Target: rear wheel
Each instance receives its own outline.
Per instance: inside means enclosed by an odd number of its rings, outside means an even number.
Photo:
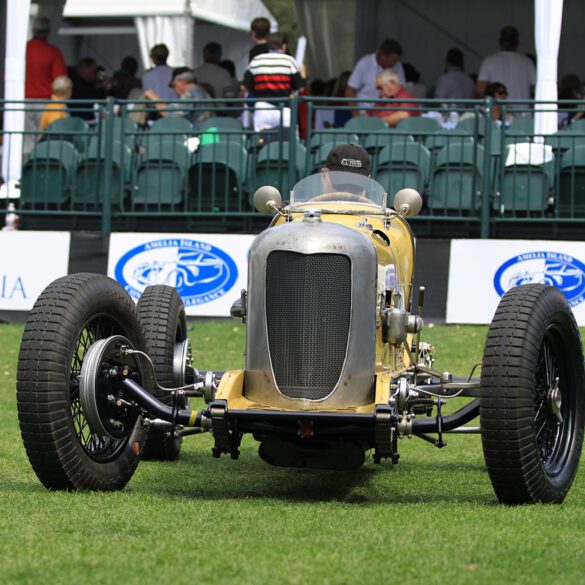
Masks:
[[[487,468],[498,499],[503,503],[516,504],[539,502],[562,503],[572,483],[578,466],[582,446],[585,415],[585,373],[580,335],[568,302],[558,289],[539,284],[531,284],[513,288],[504,295],[494,316],[485,346],[481,384],[480,413],[482,441]]]
[[[138,303],[138,312],[145,331],[148,353],[154,364],[158,385],[169,388],[185,385],[185,366],[190,360],[190,349],[187,334],[187,324],[184,306],[180,296],[174,287],[163,285],[154,285],[146,288]],[[179,456],[182,444],[182,437],[174,437],[165,429],[154,428],[150,429],[143,454],[144,459],[176,460]],[[154,389],[154,395],[167,404],[172,404],[171,393]],[[180,409],[186,408],[186,400],[182,399]]]
[[[119,284],[105,276],[94,274],[74,274],[54,281],[41,294],[30,313],[25,328],[19,354],[17,385],[18,414],[21,432],[28,457],[36,474],[48,489],[115,490],[123,488],[135,471],[146,433],[138,416],[126,431],[116,438],[101,435],[90,428],[80,397],[80,374],[88,349],[97,341],[118,334],[129,340],[135,349],[145,350],[145,341],[143,331],[133,301]]]

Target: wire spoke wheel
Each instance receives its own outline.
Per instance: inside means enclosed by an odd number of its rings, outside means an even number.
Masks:
[[[133,301],[119,284],[104,276],[93,274],[74,274],[54,281],[43,292],[30,312],[21,343],[18,368],[17,395],[19,421],[24,444],[33,469],[43,484],[50,489],[114,490],[123,488],[135,471],[144,442],[145,432],[139,416],[132,418],[128,429],[115,438],[97,433],[92,429],[82,405],[80,394],[80,376],[85,359],[92,345],[113,335],[121,335],[129,339],[134,348],[145,348],[144,334]]]
[[[137,310],[145,332],[148,353],[153,362],[159,385],[168,388],[178,387],[185,383],[185,370],[190,361],[190,354],[185,311],[182,299],[174,287],[163,285],[154,285],[146,288],[138,303]],[[143,459],[178,460],[182,444],[182,437],[173,437],[167,429],[150,429],[143,455]],[[154,390],[154,395],[166,404],[172,404],[172,397],[169,392]],[[179,406],[184,409],[187,404],[184,398]]]
[[[552,477],[561,472],[571,452],[566,448],[572,443],[575,428],[574,415],[576,406],[572,392],[566,382],[570,377],[569,367],[565,362],[562,345],[562,333],[557,326],[549,326],[545,334],[536,371],[536,388],[534,406],[534,426],[536,439],[541,461],[547,474]]]
[[[511,504],[542,502],[561,503],[571,486],[578,466],[582,446],[585,415],[585,375],[580,335],[573,315],[566,299],[558,289],[540,284],[530,284],[513,288],[504,295],[492,321],[485,347],[481,383],[480,414],[482,442],[486,464],[495,492],[501,502]]]
[[[115,457],[126,444],[129,436],[118,439],[102,436],[92,431],[84,413],[80,398],[80,378],[81,368],[85,355],[92,344],[101,339],[105,339],[116,334],[116,325],[107,316],[99,316],[94,318],[84,326],[78,339],[74,346],[70,377],[70,410],[73,423],[79,442],[89,457],[98,462],[105,462]]]

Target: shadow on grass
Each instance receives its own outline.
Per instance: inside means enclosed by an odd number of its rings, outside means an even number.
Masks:
[[[226,457],[218,461],[201,453],[185,453],[179,462],[169,465],[163,473],[151,468],[147,473],[147,486],[133,487],[138,490],[144,488],[151,492],[164,496],[214,501],[242,499],[277,500],[294,503],[329,502],[355,505],[448,503],[473,504],[492,506],[497,504],[483,466],[474,463],[440,462],[416,464],[411,462],[408,467],[394,466],[388,462],[376,467],[370,461],[359,470],[348,472],[273,467],[247,453],[238,461],[232,461]]]

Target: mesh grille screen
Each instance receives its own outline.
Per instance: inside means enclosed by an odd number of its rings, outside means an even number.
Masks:
[[[331,393],[340,377],[345,357],[349,331],[351,304],[351,262],[347,256],[335,254],[315,254],[307,255],[294,252],[274,251],[268,256],[266,274],[266,311],[269,349],[277,385],[281,393],[288,397],[315,400],[322,399]]]

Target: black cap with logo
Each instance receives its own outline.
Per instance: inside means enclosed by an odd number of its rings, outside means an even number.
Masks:
[[[360,146],[352,144],[338,145],[330,151],[325,162],[324,166],[331,171],[340,171],[358,173],[366,176],[370,176],[371,170],[370,158],[367,152]]]

